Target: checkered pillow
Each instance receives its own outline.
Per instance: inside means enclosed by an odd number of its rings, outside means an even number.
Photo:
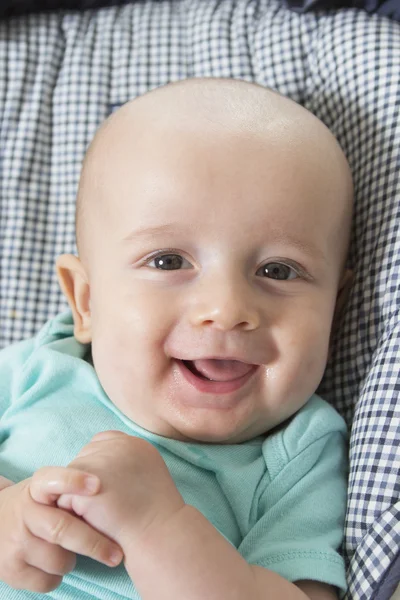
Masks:
[[[353,10],[301,15],[289,11],[276,0],[173,0],[161,2],[156,0],[77,13],[37,15],[0,23],[0,97],[1,151],[0,290],[1,346],[34,334],[43,322],[66,307],[55,277],[54,260],[61,252],[74,252],[74,204],[81,162],[86,147],[99,123],[115,108],[134,96],[167,82],[193,76],[215,76],[241,78],[276,88],[312,110],[336,134],[350,161],[356,185],[356,206],[350,262],[355,271],[354,288],[326,375],[322,390],[352,425],[350,455],[351,465],[345,551],[348,562],[349,599],[382,598],[382,582],[400,548],[399,407],[397,400],[400,389],[399,364],[400,326],[398,317],[400,297],[400,178],[400,24]]]

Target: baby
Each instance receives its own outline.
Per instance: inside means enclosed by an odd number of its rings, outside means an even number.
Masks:
[[[261,599],[332,600],[346,586],[343,560],[340,555],[346,499],[346,428],[339,414],[315,394],[326,365],[333,322],[350,277],[345,266],[349,238],[353,191],[349,166],[335,138],[319,120],[298,104],[258,85],[225,79],[192,79],[158,88],[123,106],[101,125],[85,157],[77,200],[77,241],[79,256],[63,255],[57,261],[58,278],[71,310],[48,322],[35,338],[7,348],[0,355],[0,475],[0,598],[21,600],[39,597],[28,590],[58,599],[229,600]]]

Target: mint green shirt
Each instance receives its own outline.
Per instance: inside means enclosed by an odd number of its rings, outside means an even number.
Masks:
[[[275,571],[290,581],[302,579],[318,580],[346,589],[344,562],[338,551],[342,541],[346,503],[347,448],[345,423],[333,408],[316,395],[289,421],[269,434],[241,444],[229,445],[186,443],[161,437],[143,429],[118,410],[106,395],[91,364],[85,358],[89,348],[75,341],[71,314],[67,312],[48,322],[35,338],[10,346],[0,353],[0,474],[16,482],[31,476],[39,467],[51,465],[66,466],[97,432],[114,429],[147,439],[159,450],[185,502],[196,507],[249,563]],[[79,557],[73,572],[65,576],[60,587],[46,595],[14,590],[0,581],[0,596],[2,600],[50,598],[61,600],[115,600],[140,598],[123,565],[112,569],[85,557]]]

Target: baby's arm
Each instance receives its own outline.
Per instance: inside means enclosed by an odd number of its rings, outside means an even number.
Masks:
[[[75,516],[57,507],[54,501],[63,493],[71,493],[87,495],[96,494],[101,486],[97,477],[92,478],[92,487],[86,487],[88,473],[67,468],[50,467],[38,470],[31,478],[15,484],[4,478],[0,477],[0,579],[12,587],[42,593],[46,593],[54,589],[61,583],[63,576],[74,568],[77,554],[82,554],[113,567],[122,560],[122,552],[118,546]],[[115,552],[116,562],[111,561],[112,552]]]
[[[107,432],[96,436],[71,465],[99,475],[102,485],[102,492],[90,498],[68,495],[60,497],[59,505],[76,512],[94,527],[116,540],[124,551],[125,566],[142,599],[149,600],[185,598],[185,600],[244,600],[255,600],[269,598],[289,600],[334,600],[337,596],[329,586],[313,582],[304,582],[296,586],[270,570],[248,564],[235,548],[222,536],[198,510],[184,503],[158,451],[147,442],[118,432]]]
[[[331,586],[316,582],[301,582],[295,585],[273,572],[264,568],[248,564],[235,548],[228,543],[199,511],[187,504],[164,522],[148,528],[138,541],[124,547],[126,568],[136,586],[143,600],[155,600],[162,596],[163,600],[182,598],[186,600],[198,600],[206,598],[210,600],[244,600],[264,600],[268,598],[290,600],[337,600],[337,595]],[[156,568],[157,577],[153,577]]]

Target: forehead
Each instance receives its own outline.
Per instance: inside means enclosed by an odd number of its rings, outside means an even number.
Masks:
[[[329,144],[311,136],[304,140],[291,132],[287,137],[278,132],[270,136],[196,128],[191,130],[168,127],[161,130],[141,132],[135,139],[120,139],[114,150],[109,149],[110,159],[102,170],[100,229],[107,228],[108,238],[117,240],[132,239],[140,233],[141,239],[172,239],[178,235],[180,239],[200,237],[207,243],[224,243],[235,239],[237,244],[259,243],[269,236],[276,240],[286,240],[289,232],[292,241],[328,254],[335,246],[334,238],[341,218],[339,197],[344,195],[345,188],[335,153]]]
[[[326,141],[311,135],[305,139],[295,134],[284,135],[280,130],[269,135],[232,132],[210,128],[207,132],[200,128],[189,131],[166,126],[160,131],[143,132],[134,139],[119,140],[118,147],[109,148],[107,160],[101,170],[101,196],[109,211],[117,217],[121,215],[121,209],[137,214],[154,213],[155,206],[160,219],[174,211],[181,216],[184,208],[195,211],[204,208],[210,203],[214,211],[229,209],[230,203],[240,198],[249,205],[261,200],[260,210],[264,207],[266,211],[277,203],[284,213],[287,209],[312,210],[315,204],[329,206],[340,188],[344,188],[345,183],[335,148]]]

